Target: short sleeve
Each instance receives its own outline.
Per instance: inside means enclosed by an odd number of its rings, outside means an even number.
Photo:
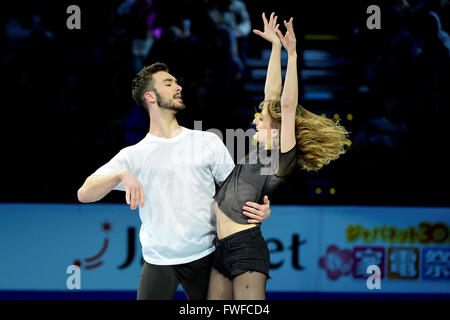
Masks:
[[[96,170],[92,175],[95,176],[101,176],[110,174],[124,169],[129,169],[130,171],[130,166],[127,160],[124,150],[122,149],[119,153],[114,156],[111,160]],[[120,183],[115,187],[114,186],[113,190],[125,191],[124,187],[123,187],[122,183]]]
[[[294,146],[290,151],[283,153],[280,151],[279,163],[279,167],[277,172],[275,175],[279,177],[285,177],[294,172],[296,165],[297,159],[296,154],[296,150],[297,148],[295,144]]]
[[[212,149],[210,163],[210,168],[213,176],[216,182],[223,182],[233,170],[235,166],[234,162],[228,150],[218,136],[214,135],[212,142],[212,146],[211,144]]]

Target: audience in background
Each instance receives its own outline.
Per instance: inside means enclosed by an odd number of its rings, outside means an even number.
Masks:
[[[26,6],[14,5],[0,13],[0,59],[3,114],[4,128],[8,127],[3,145],[11,154],[23,154],[24,150],[15,141],[33,142],[27,149],[28,157],[21,157],[14,165],[28,167],[31,158],[37,168],[54,174],[46,176],[39,172],[26,183],[33,191],[30,201],[72,201],[73,189],[87,173],[103,163],[84,162],[84,153],[91,159],[108,159],[120,148],[137,142],[146,134],[148,118],[132,101],[130,94],[130,80],[143,66],[158,61],[165,62],[183,86],[183,96],[188,107],[180,117],[182,126],[193,127],[193,120],[203,120],[203,130],[214,127],[223,130],[228,117],[233,117],[242,108],[251,108],[243,85],[246,76],[247,40],[253,25],[244,0],[186,0],[174,2],[158,0],[114,0],[103,5],[87,4],[82,8],[83,22],[80,32],[67,32],[63,17],[56,17],[37,4]],[[395,188],[408,188],[412,193],[415,185],[412,180],[431,181],[430,175],[439,176],[439,163],[445,158],[442,133],[447,124],[450,103],[449,78],[450,73],[449,0],[397,0],[383,10],[383,26],[376,49],[368,45],[354,61],[356,66],[367,71],[361,82],[368,86],[367,100],[354,99],[361,105],[359,117],[354,121],[351,150],[341,167],[357,172],[345,188],[349,197],[341,200],[347,203],[357,201],[370,203],[378,193],[394,204],[399,200]],[[6,176],[12,181],[10,186],[1,189],[7,201],[22,201],[16,192],[21,187],[12,170]],[[58,11],[66,12],[60,3]],[[68,161],[72,167],[67,173]],[[308,199],[298,199],[300,204]],[[428,154],[434,154],[432,162]]]

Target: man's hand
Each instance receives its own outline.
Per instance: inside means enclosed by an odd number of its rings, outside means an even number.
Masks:
[[[280,25],[275,22],[277,21],[277,17],[273,11],[268,22],[264,12],[262,15],[264,26],[264,32],[254,29],[253,32],[268,41],[274,44],[281,44],[280,40],[277,35],[277,31],[279,26]]]
[[[264,204],[260,204],[253,202],[248,201],[244,207],[243,208],[243,214],[249,217],[248,223],[260,223],[264,220],[265,220],[270,217],[271,211],[270,206],[270,202],[267,195],[263,198]]]
[[[142,185],[137,179],[133,173],[127,169],[124,169],[120,174],[120,180],[124,187],[126,194],[126,202],[132,210],[136,209],[140,203],[141,208],[144,207],[145,198]]]

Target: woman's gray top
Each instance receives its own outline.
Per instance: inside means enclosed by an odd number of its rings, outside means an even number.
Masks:
[[[285,182],[288,175],[294,172],[297,164],[296,157],[297,148],[295,145],[290,151],[283,153],[278,150],[265,150],[258,147],[248,153],[236,166],[215,194],[214,198],[221,210],[230,218],[234,221],[240,224],[248,224],[249,217],[242,214],[245,203],[250,201],[262,204],[265,195],[269,196],[275,189]]]

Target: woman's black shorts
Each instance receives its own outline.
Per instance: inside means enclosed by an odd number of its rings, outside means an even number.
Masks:
[[[267,244],[263,237],[259,227],[254,227],[249,229],[238,232],[222,239],[215,238],[214,242],[216,249],[213,258],[213,267],[226,277],[232,280],[237,276],[248,271],[255,271],[265,274],[269,280],[270,256]]]

